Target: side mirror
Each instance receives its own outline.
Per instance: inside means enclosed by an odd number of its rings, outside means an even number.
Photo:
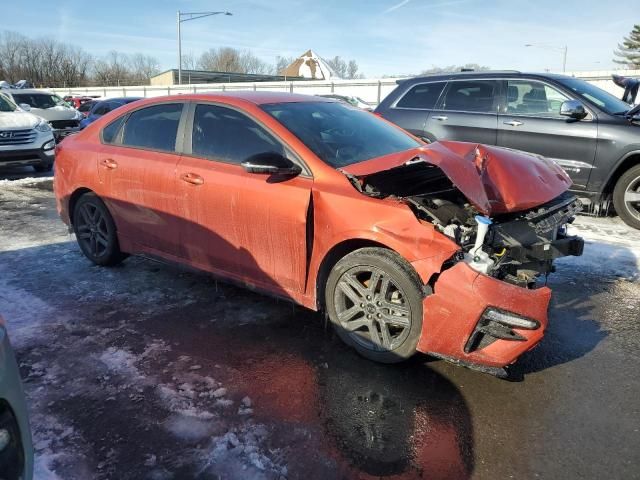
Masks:
[[[291,176],[296,176],[300,174],[302,170],[299,165],[296,164],[279,153],[273,152],[264,152],[250,157],[245,161],[241,163],[242,167],[249,173],[264,174],[271,174]]]
[[[20,105],[19,103],[19,107],[23,110],[27,112],[31,110],[31,106],[25,103],[21,103]]]
[[[581,120],[587,116],[587,112],[581,102],[577,100],[567,100],[562,103],[560,109],[560,115],[566,116],[577,120]]]

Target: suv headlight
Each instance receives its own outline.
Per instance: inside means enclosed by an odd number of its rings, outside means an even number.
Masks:
[[[46,132],[51,131],[51,127],[49,123],[43,119],[41,119],[35,127],[35,129],[41,132]]]
[[[77,120],[82,120],[84,117],[80,111],[76,110],[75,112],[74,119]]]

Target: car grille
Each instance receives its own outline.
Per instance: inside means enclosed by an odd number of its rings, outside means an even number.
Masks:
[[[49,122],[52,127],[52,128],[57,129],[74,128],[79,126],[79,121],[77,120],[55,120]]]
[[[0,130],[0,146],[17,145],[30,144],[35,140],[36,136],[36,131],[32,129],[26,130]]]

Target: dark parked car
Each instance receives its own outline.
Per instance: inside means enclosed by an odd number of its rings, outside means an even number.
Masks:
[[[577,78],[553,74],[532,74],[509,71],[493,72],[452,73],[418,77],[400,81],[398,87],[382,101],[374,112],[429,142],[446,139],[502,146],[534,153],[553,159],[565,169],[573,181],[572,190],[591,201],[591,212],[604,212],[611,199],[616,211],[627,224],[640,229],[640,116],[636,116],[630,105],[597,87]]]
[[[96,102],[88,113],[85,114],[85,118],[81,120],[80,125],[81,129],[84,128],[107,113],[111,112],[117,108],[127,104],[141,99],[141,97],[123,97],[119,98],[112,98]]]

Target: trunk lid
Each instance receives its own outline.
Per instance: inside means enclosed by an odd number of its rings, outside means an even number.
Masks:
[[[541,156],[504,148],[463,142],[440,141],[425,146],[365,161],[342,168],[341,171],[354,176],[366,183],[367,177],[375,174],[379,178],[380,173],[422,163],[427,167],[437,166],[478,211],[486,215],[492,215],[522,211],[544,204],[570,188],[572,182],[563,169],[554,162]]]

